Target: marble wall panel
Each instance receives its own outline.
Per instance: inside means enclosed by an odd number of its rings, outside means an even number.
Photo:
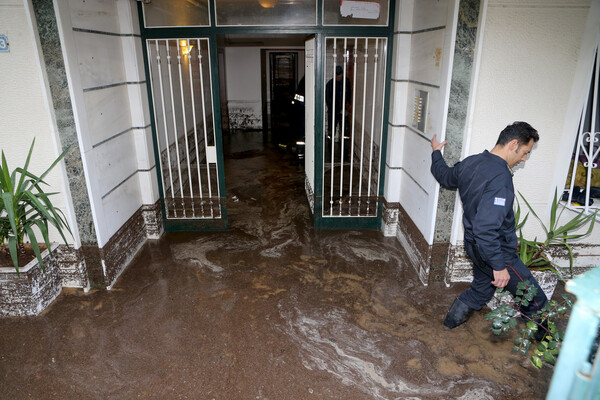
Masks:
[[[98,188],[102,197],[106,196],[108,192],[138,169],[138,165],[136,155],[135,143],[132,130],[125,133],[108,141],[97,147],[89,155],[95,159],[94,167],[97,173]]]
[[[412,31],[413,19],[413,13],[415,0],[398,0],[396,6],[395,31]]]
[[[68,5],[71,15],[71,20],[73,27],[106,32],[120,32],[117,4],[117,1],[97,1],[75,0],[68,0]]]
[[[408,215],[412,220],[414,224],[420,232],[426,233],[429,231],[428,226],[430,222],[430,213],[426,206],[429,204],[429,194],[409,175],[404,171],[401,182],[400,197],[400,202]]]
[[[123,59],[122,38],[118,36],[103,35],[84,32],[74,32],[74,39],[77,51],[77,55],[81,78],[81,84],[84,89],[95,88],[118,83],[127,82]]]
[[[138,84],[132,83],[127,85],[127,88],[129,100],[129,105],[131,113],[131,125],[138,128],[150,125],[150,111],[147,92],[147,88],[145,83],[140,83]]]
[[[143,60],[142,41],[138,36],[122,36],[121,39],[124,57],[128,57],[131,58],[131,62],[125,62],[124,69],[125,67],[125,73],[129,82],[134,82],[145,81],[146,79]],[[139,60],[139,62],[135,61]]]
[[[427,117],[425,129],[425,134],[428,138],[433,136],[435,133],[440,139],[443,122],[444,105],[445,99],[441,88],[421,87],[415,83],[414,87],[427,92],[428,94],[428,98]]]
[[[147,170],[154,167],[155,163],[153,149],[152,132],[151,127],[147,127],[142,129],[134,129],[132,133],[135,145],[137,164],[138,169],[143,170]]]
[[[403,172],[401,168],[392,168],[386,165],[385,170],[385,180],[386,184],[384,190],[384,196],[387,202],[397,202],[400,200],[401,180]]]
[[[83,96],[85,104],[85,109],[88,121],[89,132],[89,136],[92,147],[96,146],[100,143],[132,127],[128,87],[128,85],[120,85],[118,86],[84,92]]]
[[[82,156],[79,150],[79,143],[67,76],[62,50],[61,40],[59,34],[56,15],[53,3],[43,0],[31,0],[34,12],[49,85],[52,104],[54,110],[60,141],[62,148],[71,147],[65,159],[65,164],[80,238],[82,245],[97,245],[97,239],[91,209],[91,203],[87,189],[88,183],[85,176]]]
[[[139,21],[138,14],[137,2],[130,1],[126,0],[119,0],[117,5],[118,9],[119,18],[121,27],[121,32],[126,33],[132,33],[136,35],[140,35],[141,33]]]
[[[394,49],[393,68],[391,72],[392,79],[401,80],[405,80],[409,79],[410,73],[410,69],[412,37],[409,33],[397,33],[394,37]]]
[[[450,91],[450,97],[447,115],[446,138],[448,142],[444,149],[444,157],[449,165],[459,161],[463,146],[463,140],[466,125],[474,58],[475,45],[478,29],[478,25],[481,0],[461,0],[459,6],[457,30]],[[452,230],[454,210],[456,197],[455,192],[440,187],[436,216],[434,241],[449,242]]]
[[[396,126],[388,126],[388,143],[387,147],[388,155],[387,159],[386,164],[391,167],[402,167],[402,159],[403,153],[402,149],[404,140],[405,132],[406,127]]]
[[[155,167],[147,171],[138,171],[139,184],[141,193],[141,200],[143,205],[152,204],[160,198],[159,194],[157,177]]]
[[[397,126],[406,124],[408,102],[408,82],[404,82],[392,81],[391,90],[391,95],[392,99],[389,120],[391,124]]]
[[[415,31],[436,27],[445,26],[446,22],[449,0],[419,0],[415,2],[414,10],[412,30]]]
[[[412,39],[410,69],[410,80],[429,84],[439,86],[441,81],[442,53],[444,45],[444,41],[445,29],[424,32],[412,35]]]
[[[430,143],[425,139],[411,131],[407,131],[403,147],[403,167],[406,172],[428,193],[432,193],[435,186],[435,180],[430,172],[431,160],[431,150]]]
[[[105,231],[103,237],[111,238],[138,209],[142,204],[142,197],[140,189],[140,182],[136,172],[102,199],[102,203],[104,215],[104,227]]]

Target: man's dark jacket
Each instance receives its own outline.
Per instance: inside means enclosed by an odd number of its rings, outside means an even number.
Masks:
[[[440,151],[433,151],[431,172],[442,186],[453,189],[458,188],[463,205],[464,240],[475,244],[483,260],[495,270],[504,270],[507,264],[511,265],[516,256],[517,240],[513,208],[514,194],[514,188],[512,178],[512,172],[505,160],[487,151],[468,157],[453,167],[448,167]]]

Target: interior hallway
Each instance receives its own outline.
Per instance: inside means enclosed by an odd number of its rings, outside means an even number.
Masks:
[[[225,163],[230,231],[168,234],[146,245],[110,291],[66,290],[40,317],[0,319],[0,397],[4,399],[464,399],[544,399],[552,371],[534,369],[526,359],[511,352],[511,338],[492,336],[483,312],[475,314],[466,326],[448,332],[441,324],[448,307],[465,285],[423,287],[395,238],[384,238],[379,231],[314,231],[304,190],[304,174],[294,157],[274,148],[263,148],[261,133],[236,133],[224,144],[228,152]]]

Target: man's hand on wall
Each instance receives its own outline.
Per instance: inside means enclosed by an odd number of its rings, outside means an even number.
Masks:
[[[434,135],[431,141],[432,152],[433,151],[440,150],[445,146],[446,142],[446,141],[441,142],[441,143],[437,141],[437,135]]]

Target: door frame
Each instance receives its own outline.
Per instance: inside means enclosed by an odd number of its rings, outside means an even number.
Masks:
[[[325,37],[343,37],[358,36],[387,38],[386,70],[384,96],[383,125],[381,142],[379,199],[383,198],[385,182],[385,162],[387,150],[387,141],[393,46],[395,10],[396,5],[394,0],[389,1],[388,26],[335,26],[322,24],[323,0],[316,0],[317,25],[311,26],[217,26],[214,0],[209,0],[210,26],[196,27],[172,27],[146,28],[144,24],[143,5],[138,1],[138,12],[146,78],[150,77],[146,44],[146,39],[171,39],[193,37],[208,39],[210,50],[214,122],[215,128],[215,143],[217,147],[217,167],[219,174],[219,185],[222,202],[222,220],[166,220],[164,206],[162,206],[164,231],[223,230],[228,228],[222,132],[222,114],[219,90],[219,81],[217,35],[252,34],[261,35],[298,34],[315,37],[315,154],[314,207],[313,220],[315,229],[378,229],[381,223],[383,204],[378,200],[377,215],[373,217],[358,217],[324,218],[322,214],[322,199],[323,143],[324,93]],[[155,159],[160,160],[155,136],[156,128],[154,115],[150,111],[155,154]],[[162,197],[163,190],[160,178],[161,168],[157,161],[156,167],[159,189]],[[149,107],[153,110],[151,87],[147,83]]]

